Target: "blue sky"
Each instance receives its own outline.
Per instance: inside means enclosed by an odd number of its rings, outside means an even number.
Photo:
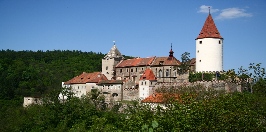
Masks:
[[[86,0],[82,1],[56,0],[0,0],[0,49],[10,49],[19,51],[24,50],[31,50],[35,51],[40,50],[73,50],[90,51],[107,53],[113,45],[114,40],[116,44],[122,54],[137,57],[162,56],[168,56],[171,43],[173,44],[174,56],[179,59],[181,54],[185,52],[190,52],[192,58],[195,57],[195,39],[198,35],[208,15],[208,7],[211,7],[211,13],[218,29],[224,39],[224,70],[232,69],[236,69],[242,66],[247,67],[250,62],[262,63],[265,68],[266,62],[265,54],[266,48],[266,1],[262,0],[255,0],[251,1],[247,0],[222,1],[202,0],[168,0],[166,1],[160,0]]]

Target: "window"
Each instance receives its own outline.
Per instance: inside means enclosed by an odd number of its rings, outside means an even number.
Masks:
[[[196,52],[199,53],[199,50]]]
[[[202,41],[199,41],[199,44],[202,44]]]
[[[129,72],[128,67],[126,71]]]
[[[201,62],[201,60],[198,61]]]
[[[159,73],[159,77],[162,77],[162,70],[160,68]]]
[[[221,44],[221,40],[219,40],[219,44]]]
[[[135,70],[137,73],[137,68]]]
[[[143,85],[143,82],[141,82],[141,85]]]
[[[106,66],[106,70],[108,70],[108,66]]]
[[[166,77],[170,76],[169,75],[169,69],[166,69]]]
[[[133,72],[133,69],[131,69],[131,72]]]
[[[145,84],[146,86],[146,82],[145,80]]]
[[[120,69],[120,73],[122,73],[122,69]]]

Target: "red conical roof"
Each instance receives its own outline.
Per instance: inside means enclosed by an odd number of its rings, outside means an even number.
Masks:
[[[211,14],[209,14],[200,33],[198,37],[195,39],[210,38],[221,38],[222,40],[222,37],[219,32],[218,29],[217,29],[213,19],[212,18]]]

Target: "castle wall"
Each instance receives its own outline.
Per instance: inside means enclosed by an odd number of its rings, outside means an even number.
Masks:
[[[125,82],[123,90],[123,100],[132,101],[130,100],[135,100],[139,99],[139,88],[135,86],[135,83],[131,81],[127,81],[129,82]]]
[[[123,93],[122,88],[123,90],[123,85],[121,84],[103,84],[103,85],[98,87],[100,92],[105,96],[105,101],[108,102],[117,101],[121,101],[123,96]]]

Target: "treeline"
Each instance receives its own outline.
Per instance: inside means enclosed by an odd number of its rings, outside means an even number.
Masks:
[[[53,89],[61,87],[61,82],[66,81],[84,72],[88,72],[101,71],[101,60],[105,55],[101,53],[89,52],[84,52],[75,50],[71,51],[67,50],[63,51],[59,50],[49,51],[20,51],[6,50],[2,50],[0,53],[0,99],[12,99],[19,98],[21,101],[21,97],[28,96],[35,96],[39,97]]]
[[[26,108],[18,107],[8,107],[3,112],[0,124],[1,126],[0,131],[37,131],[82,132],[89,131],[93,132],[128,131],[156,131],[160,132],[169,131],[266,131],[266,100],[265,95],[261,96],[256,93],[253,94],[249,93],[226,93],[215,91],[208,91],[200,90],[205,88],[198,86],[194,87],[183,87],[184,91],[178,92],[180,100],[176,101],[166,97],[170,94],[166,92],[164,98],[168,99],[167,103],[162,105],[167,106],[167,109],[159,106],[155,107],[145,104],[141,104],[137,101],[133,101],[126,106],[122,107],[121,103],[117,104],[113,104],[113,108],[101,107],[103,104],[101,100],[90,95],[81,99],[71,96],[61,104],[56,95],[48,96],[48,102],[45,102],[41,105],[33,105]]]

